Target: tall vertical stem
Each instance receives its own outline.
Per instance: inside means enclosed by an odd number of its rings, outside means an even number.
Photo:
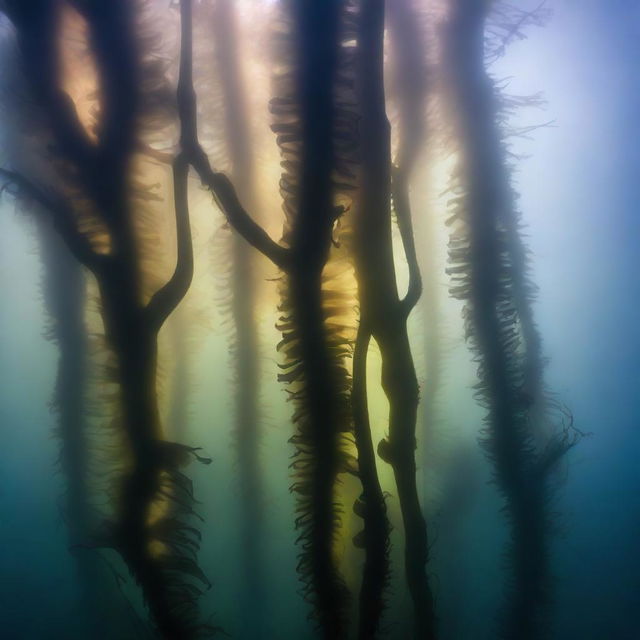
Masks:
[[[361,324],[370,330],[381,351],[382,361],[382,386],[389,402],[389,439],[381,442],[378,448],[381,457],[392,465],[401,508],[405,539],[405,575],[413,603],[415,638],[435,638],[435,620],[433,601],[426,574],[428,551],[427,530],[419,502],[416,482],[415,433],[418,402],[418,386],[407,331],[407,319],[410,308],[398,295],[394,264],[391,225],[391,166],[390,129],[385,110],[383,68],[384,0],[365,0],[361,6],[358,52],[359,99],[361,112],[362,183],[354,231],[354,252],[360,299]],[[412,240],[409,220],[402,238],[406,250]],[[419,293],[418,274],[414,273],[410,287],[412,297]]]

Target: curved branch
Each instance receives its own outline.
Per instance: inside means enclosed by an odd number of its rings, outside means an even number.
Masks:
[[[405,173],[395,166],[392,170],[392,189],[394,206],[405,255],[409,270],[409,283],[407,292],[401,304],[406,317],[417,304],[422,292],[422,282],[415,244],[411,214],[407,178]]]
[[[361,110],[360,131],[362,143],[361,197],[354,225],[354,254],[361,309],[371,324],[371,333],[380,349],[382,363],[381,384],[389,403],[389,437],[378,444],[378,455],[393,468],[404,529],[404,555],[405,577],[413,605],[413,637],[428,640],[434,640],[437,636],[434,600],[426,569],[429,556],[428,531],[419,500],[416,482],[415,437],[419,392],[408,333],[405,310],[419,294],[415,255],[406,188],[399,188],[406,182],[396,176],[397,218],[413,279],[407,301],[399,300],[395,274],[391,230],[391,201],[392,175],[390,129],[385,108],[383,67],[384,63],[384,0],[365,0],[360,11],[358,33],[358,60],[359,80],[358,101]]]
[[[57,147],[63,149],[66,156],[78,167],[93,168],[96,158],[96,149],[86,132],[79,118],[75,103],[71,97],[64,91],[51,89],[43,99],[46,110],[49,115],[51,125],[55,138]]]
[[[56,85],[61,75],[60,62],[56,41],[58,36],[59,16],[57,7],[45,0],[37,0],[29,3],[22,0],[10,0],[0,5],[0,11],[6,15],[15,27],[28,78],[40,103],[47,114],[57,147],[61,149],[66,157],[78,167],[86,169],[94,164],[96,157],[95,149],[78,116],[74,102],[68,94]]]
[[[384,592],[389,580],[389,569],[390,527],[384,497],[378,477],[371,431],[367,398],[367,356],[372,334],[367,322],[361,318],[357,333],[353,361],[353,383],[351,396],[354,432],[358,454],[358,469],[363,491],[361,496],[354,506],[354,512],[362,517],[364,522],[364,529],[360,535],[365,553],[365,558],[359,600],[358,638],[362,640],[376,638],[378,633],[382,614],[385,607]]]
[[[175,204],[177,248],[177,259],[175,271],[169,281],[153,295],[147,306],[146,311],[153,328],[159,330],[167,318],[173,311],[184,297],[192,283],[194,264],[188,204],[188,179],[189,165],[185,154],[178,154],[173,163],[174,200]]]
[[[93,272],[98,271],[108,259],[107,255],[99,254],[95,252],[86,236],[79,231],[74,215],[62,197],[55,193],[50,196],[19,173],[0,168],[0,176],[4,176],[7,180],[3,188],[9,183],[15,184],[24,195],[34,200],[41,206],[50,212],[53,220],[54,229],[59,233],[76,259]]]
[[[192,23],[192,0],[180,0],[180,53],[179,74],[177,90],[177,105],[181,130],[180,135],[180,143],[184,152],[197,152],[200,148],[197,136],[197,102],[193,82],[193,46]]]
[[[289,249],[275,242],[259,224],[255,222],[241,204],[235,189],[228,177],[223,173],[214,171],[205,155],[201,152],[190,158],[192,166],[198,174],[203,184],[210,189],[217,204],[223,212],[230,225],[252,246],[258,250],[282,270],[287,271],[291,265],[291,253]]]
[[[191,0],[180,0],[181,18],[181,48],[180,77],[178,85],[178,108],[181,125],[181,146],[188,161],[198,174],[203,184],[210,189],[216,202],[232,227],[252,246],[257,249],[281,269],[287,270],[290,262],[290,250],[274,241],[267,233],[249,214],[241,204],[234,186],[225,174],[214,171],[197,137],[197,105],[192,76],[192,27]]]

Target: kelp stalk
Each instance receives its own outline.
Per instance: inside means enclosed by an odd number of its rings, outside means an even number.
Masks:
[[[342,638],[346,632],[345,610],[348,602],[346,590],[337,569],[333,549],[338,514],[334,501],[334,487],[339,465],[338,453],[339,423],[336,383],[330,362],[322,310],[321,276],[331,245],[331,234],[338,210],[333,205],[331,177],[333,166],[333,112],[332,95],[335,74],[338,19],[338,2],[332,0],[320,3],[308,1],[292,3],[290,8],[294,27],[294,44],[299,64],[294,72],[295,102],[299,104],[299,139],[301,147],[298,206],[287,248],[273,241],[249,215],[241,204],[233,184],[224,174],[214,171],[198,142],[195,117],[195,100],[191,105],[182,148],[188,149],[188,159],[212,194],[231,225],[253,246],[286,272],[290,291],[289,303],[290,315],[284,322],[291,325],[297,343],[295,360],[289,363],[289,377],[303,386],[299,396],[302,406],[297,418],[298,433],[294,440],[300,453],[294,465],[298,479],[293,488],[300,496],[298,523],[302,548],[299,570],[305,585],[305,594],[313,604],[315,616],[326,638]],[[182,0],[183,37],[191,22],[188,0]],[[192,86],[188,98],[193,99]]]
[[[339,515],[335,495],[336,477],[341,468],[339,450],[342,435],[339,372],[331,351],[323,304],[323,271],[329,257],[334,223],[340,210],[334,206],[333,174],[335,165],[334,128],[335,114],[333,98],[336,80],[340,3],[332,0],[324,3],[294,2],[289,4],[293,23],[292,43],[298,62],[291,73],[292,92],[279,99],[288,104],[289,123],[278,130],[285,160],[291,163],[282,181],[286,212],[291,219],[285,238],[290,245],[292,262],[287,274],[288,289],[283,303],[281,325],[286,343],[286,378],[297,386],[295,392],[297,432],[293,439],[297,452],[293,466],[296,480],[292,488],[298,494],[297,523],[302,550],[298,566],[306,597],[314,605],[314,612],[325,638],[346,638],[348,593],[338,570],[334,547]]]
[[[263,502],[259,448],[259,351],[257,320],[255,316],[256,290],[252,252],[245,239],[235,233],[231,237],[232,246],[231,275],[231,309],[234,331],[231,351],[233,359],[235,392],[235,443],[240,474],[243,548],[242,573],[244,601],[253,603],[253,614],[243,623],[255,633],[261,633],[262,603],[265,597],[265,582],[263,561],[260,551],[263,540]],[[254,205],[253,164],[250,151],[249,120],[245,100],[236,15],[237,10],[231,0],[215,0],[212,14],[217,63],[224,106],[225,143],[232,170],[231,175],[233,183],[249,204]]]
[[[464,313],[467,333],[479,362],[478,400],[488,409],[483,444],[495,467],[495,482],[504,496],[511,537],[509,555],[512,573],[508,605],[500,629],[501,637],[511,640],[530,640],[548,637],[547,615],[550,577],[549,544],[552,522],[549,508],[551,473],[563,455],[576,441],[575,433],[570,435],[567,427],[542,439],[540,418],[551,408],[542,406],[539,340],[531,319],[531,289],[527,283],[522,242],[518,235],[500,134],[496,124],[498,109],[496,91],[485,69],[484,29],[489,6],[465,0],[453,0],[447,27],[447,61],[456,109],[461,151],[461,188],[452,220],[453,231],[450,243],[450,273],[454,280],[452,294],[466,302]]]
[[[378,453],[393,468],[402,514],[405,536],[405,573],[413,604],[415,637],[435,638],[435,620],[433,600],[427,578],[428,543],[426,524],[421,512],[416,484],[415,435],[418,401],[418,386],[407,331],[407,317],[419,298],[421,286],[415,251],[408,198],[403,189],[394,190],[393,201],[410,274],[409,288],[403,300],[398,295],[394,265],[391,226],[392,185],[390,128],[385,109],[383,66],[384,0],[365,0],[361,6],[358,51],[359,100],[362,117],[360,129],[362,156],[361,190],[354,227],[354,252],[360,300],[360,339],[374,338],[380,349],[382,358],[382,386],[389,402],[389,438],[379,442]],[[403,187],[402,175],[394,186]]]
[[[20,189],[51,212],[56,227],[77,259],[93,273],[99,286],[106,337],[116,359],[122,411],[122,425],[129,448],[129,466],[119,491],[120,497],[113,525],[95,545],[114,547],[122,556],[142,590],[159,634],[164,638],[192,638],[210,629],[198,625],[195,599],[199,589],[188,582],[189,577],[204,578],[194,559],[198,544],[193,531],[173,514],[169,517],[152,513],[166,503],[179,506],[183,516],[191,514],[192,491],[190,482],[177,468],[190,456],[191,448],[162,441],[156,391],[157,332],[189,288],[193,266],[186,191],[188,164],[179,156],[174,163],[174,181],[178,258],[174,275],[144,305],[142,298],[139,248],[134,227],[129,171],[135,146],[141,94],[141,65],[135,30],[135,7],[130,3],[118,0],[108,3],[72,3],[87,24],[91,50],[96,64],[101,108],[95,140],[90,138],[80,122],[71,100],[60,87],[59,34],[60,3],[41,0],[28,2],[6,1],[2,7],[16,28],[26,71],[37,99],[46,114],[56,148],[72,184],[91,205],[94,214],[109,234],[110,252],[98,254],[87,235],[79,229],[72,199],[38,187],[23,176],[9,175]]]
[[[394,190],[398,197],[409,203],[409,184],[415,184],[415,177],[425,181],[426,175],[423,158],[429,132],[427,128],[427,106],[431,82],[427,48],[431,18],[429,6],[415,0],[395,0],[387,4],[386,18],[389,36],[393,97],[397,106],[396,121],[398,143],[395,158]],[[439,332],[437,270],[434,252],[433,223],[424,208],[427,197],[427,185],[421,184],[414,194],[413,201],[421,203],[421,211],[412,206],[412,214],[422,249],[419,260],[422,289],[419,311],[423,335],[423,361],[426,367],[426,379],[422,389],[420,410],[423,436],[420,447],[421,452],[418,463],[423,469],[423,485],[426,490],[432,458],[429,451],[437,412],[435,407],[440,380],[441,358],[438,336]]]

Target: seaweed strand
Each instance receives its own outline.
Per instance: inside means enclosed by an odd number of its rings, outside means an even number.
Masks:
[[[75,112],[72,100],[59,87],[61,75],[59,60],[59,13],[63,4],[44,0],[27,2],[7,1],[1,6],[16,28],[26,74],[46,116],[69,190],[81,192],[84,199],[90,201],[96,218],[109,234],[109,253],[98,253],[79,227],[71,198],[49,196],[48,191],[19,176],[18,185],[48,209],[70,249],[94,274],[99,286],[106,337],[115,356],[122,411],[122,427],[127,440],[129,466],[119,485],[114,522],[94,546],[111,546],[119,552],[139,584],[159,634],[164,638],[194,638],[215,630],[198,622],[196,602],[197,588],[189,582],[193,579],[207,582],[195,561],[196,543],[179,517],[191,517],[193,498],[190,483],[178,467],[189,459],[192,449],[162,440],[156,390],[157,334],[164,321],[179,302],[190,284],[192,269],[191,245],[186,198],[187,164],[179,157],[174,164],[178,258],[174,276],[144,305],[142,299],[141,252],[135,228],[133,203],[137,197],[129,176],[141,112],[140,80],[145,72],[135,34],[136,4],[117,0],[108,3],[88,2],[72,3],[87,24],[90,48],[98,71],[100,106],[95,143],[88,138]],[[161,513],[168,503],[171,517]]]
[[[497,124],[498,109],[495,88],[485,69],[484,28],[489,9],[463,0],[454,0],[447,28],[447,61],[450,66],[453,97],[457,105],[457,123],[462,153],[460,185],[462,197],[457,200],[456,220],[450,242],[450,273],[453,277],[452,295],[465,301],[464,315],[467,334],[479,364],[477,392],[478,401],[487,409],[482,443],[495,468],[495,481],[505,500],[505,510],[511,532],[509,551],[511,575],[507,606],[501,621],[500,636],[510,640],[548,638],[548,616],[550,573],[549,543],[552,526],[550,508],[552,472],[566,452],[578,441],[561,419],[553,425],[551,433],[544,433],[551,408],[542,392],[542,367],[539,336],[533,324],[531,309],[532,288],[527,279],[523,245],[517,229],[517,220],[509,194],[509,178]]]
[[[360,294],[361,323],[370,330],[382,354],[382,387],[389,401],[389,437],[378,444],[378,455],[392,466],[399,497],[405,534],[405,575],[413,603],[415,637],[435,638],[435,617],[432,596],[427,578],[428,543],[426,524],[421,511],[416,484],[415,435],[418,401],[418,386],[407,331],[407,318],[419,296],[420,289],[419,276],[414,259],[412,235],[409,219],[405,217],[400,228],[407,257],[412,264],[408,296],[402,301],[398,295],[393,257],[391,229],[391,166],[390,127],[386,116],[383,77],[384,2],[380,0],[366,0],[361,4],[359,37],[358,41],[361,123],[362,172],[360,198],[354,230],[354,247],[356,270]],[[400,208],[397,213],[407,216],[408,210]]]
[[[253,615],[244,624],[255,633],[262,628],[263,606],[266,590],[263,560],[260,551],[264,533],[263,494],[261,479],[260,449],[259,380],[258,352],[259,348],[257,321],[255,314],[256,290],[251,249],[244,238],[234,233],[231,238],[232,245],[231,264],[231,299],[230,309],[233,320],[234,333],[230,350],[234,358],[235,396],[235,438],[242,499],[242,534],[243,543],[242,576],[245,595],[241,600],[252,603]],[[249,121],[245,101],[236,15],[236,9],[230,0],[216,0],[213,13],[215,49],[224,106],[225,140],[228,156],[231,163],[233,183],[251,204],[255,204],[253,166],[250,152]]]

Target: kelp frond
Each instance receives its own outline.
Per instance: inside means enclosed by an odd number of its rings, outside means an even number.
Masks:
[[[512,639],[542,638],[548,635],[547,614],[550,597],[549,537],[552,527],[550,507],[552,470],[577,440],[558,412],[558,406],[543,388],[541,342],[530,311],[535,290],[529,278],[527,260],[499,126],[500,101],[494,85],[485,70],[484,39],[486,14],[480,9],[470,9],[468,1],[455,0],[447,27],[447,61],[457,113],[457,132],[461,153],[461,170],[453,186],[450,255],[451,295],[466,302],[464,316],[467,335],[478,363],[477,399],[487,409],[482,444],[494,466],[496,484],[505,499],[505,511],[511,531],[509,555],[512,573],[509,583],[509,600],[500,629],[501,637]]]

